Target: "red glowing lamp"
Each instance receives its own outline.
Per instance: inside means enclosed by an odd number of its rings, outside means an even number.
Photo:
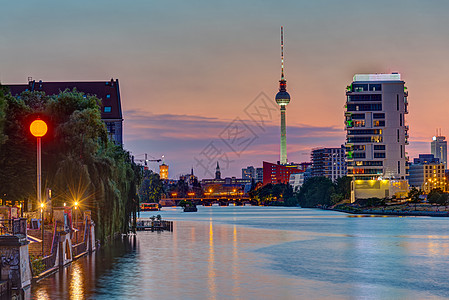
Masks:
[[[42,120],[38,119],[34,121],[33,121],[30,126],[30,131],[33,135],[34,136],[39,138],[44,136],[47,132],[48,128],[46,123]]]

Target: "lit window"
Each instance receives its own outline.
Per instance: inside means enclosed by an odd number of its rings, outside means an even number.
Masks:
[[[111,96],[112,95],[108,94],[107,93],[106,98],[111,98]]]
[[[111,111],[111,107],[110,106],[106,106],[105,108],[104,106],[104,112],[106,113],[110,113]]]

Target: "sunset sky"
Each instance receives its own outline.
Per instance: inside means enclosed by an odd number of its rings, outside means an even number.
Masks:
[[[197,162],[207,152],[212,155],[211,144],[222,159],[223,176],[241,176],[241,168],[250,165],[261,168],[263,160],[275,162],[279,159],[279,114],[265,117],[263,125],[246,113],[267,96],[274,102],[280,76],[279,30],[283,24],[285,33],[285,68],[288,91],[293,99],[287,108],[287,148],[289,161],[300,162],[310,160],[310,149],[323,146],[337,147],[345,142],[344,122],[345,87],[350,84],[355,73],[401,73],[409,92],[409,106],[410,144],[407,150],[411,157],[430,152],[430,142],[436,128],[442,128],[443,135],[449,135],[447,120],[449,105],[446,89],[449,76],[449,17],[449,1],[386,0],[370,1],[323,0],[305,1],[139,1],[9,1],[2,3],[2,17],[0,21],[0,83],[26,83],[29,76],[36,80],[51,81],[79,81],[119,79],[124,117],[124,147],[141,159],[145,153],[157,158],[164,155],[170,167],[170,177],[174,178],[193,169],[200,178],[209,177],[217,162],[214,157],[205,171]],[[237,150],[222,139],[237,122],[246,128],[252,139],[243,139]]]

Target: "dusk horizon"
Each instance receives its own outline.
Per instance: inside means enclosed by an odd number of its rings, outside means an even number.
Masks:
[[[176,10],[169,9],[165,4],[140,1],[125,4],[117,3],[109,5],[102,1],[90,4],[88,14],[81,14],[84,6],[47,1],[27,12],[21,5],[5,3],[9,13],[0,23],[6,30],[0,35],[3,47],[0,52],[9,59],[0,61],[0,80],[2,84],[27,83],[27,78],[46,81],[99,81],[119,78],[124,118],[124,147],[135,155],[146,153],[157,158],[164,156],[170,167],[170,178],[176,178],[196,167],[195,157],[210,141],[217,139],[224,126],[237,117],[247,120],[243,110],[262,92],[274,101],[280,75],[279,29],[283,24],[285,33],[285,75],[292,100],[287,109],[287,152],[289,161],[300,162],[310,160],[310,150],[317,147],[338,147],[345,142],[344,119],[345,87],[351,83],[353,75],[359,73],[401,73],[410,94],[410,112],[406,121],[410,126],[410,144],[407,148],[410,158],[431,151],[427,145],[438,127],[446,134],[445,113],[449,107],[445,99],[444,82],[449,63],[444,59],[449,40],[444,31],[449,22],[442,14],[444,3],[434,6],[415,1],[377,2],[375,6],[351,1],[336,4],[325,1],[276,4],[267,2],[263,4],[230,2],[220,5],[197,1],[189,5],[175,0]],[[225,176],[241,176],[241,169],[248,165],[261,166],[263,160],[275,162],[279,159],[279,119],[273,119],[268,134],[259,136],[257,146],[264,146],[260,154],[254,155],[261,147],[250,146],[247,150],[252,152],[236,158],[228,169],[222,170]],[[302,137],[304,130],[321,131],[315,138]],[[33,30],[23,24],[25,19],[33,20]],[[193,131],[206,127],[207,136]],[[145,139],[135,133],[146,128]],[[151,117],[160,121],[159,125],[153,123]],[[52,26],[57,21],[64,26]],[[24,41],[34,46],[24,47]],[[332,127],[332,134],[325,134]]]

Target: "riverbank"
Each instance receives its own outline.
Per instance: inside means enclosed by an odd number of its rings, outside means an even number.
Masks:
[[[384,215],[387,216],[419,216],[442,217],[449,217],[449,212],[445,206],[436,206],[428,204],[423,204],[411,205],[407,203],[405,204],[400,204],[380,206],[370,207],[358,207],[351,204],[338,205],[338,206],[331,208],[327,208],[327,210],[331,210],[341,212],[352,214]]]

